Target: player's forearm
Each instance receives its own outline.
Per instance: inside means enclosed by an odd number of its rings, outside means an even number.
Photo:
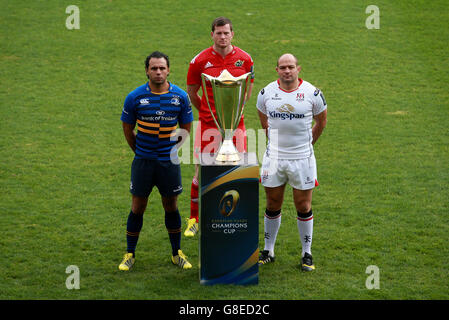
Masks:
[[[132,151],[135,152],[136,148],[136,134],[134,130],[134,126],[131,125],[123,122],[123,129],[125,138]]]
[[[200,110],[201,104],[201,98],[198,94],[199,88],[200,90],[200,85],[194,84],[196,85],[188,85],[187,88],[187,92],[190,100],[194,107],[198,110]]]
[[[128,144],[134,153],[136,150],[136,136],[134,132],[132,135],[126,135],[125,137],[127,141]]]
[[[313,128],[312,129],[312,144],[313,146],[321,135],[324,129],[324,126],[315,124]]]
[[[255,84],[251,83],[250,84],[247,91],[245,99],[245,102],[249,100],[250,99],[253,87],[253,85]]]
[[[181,130],[178,130],[176,137],[177,145],[178,149],[183,145],[187,138],[190,134],[191,128],[191,121],[190,123],[182,124],[180,123],[179,125]]]
[[[321,135],[326,125],[326,120],[321,121],[317,122],[316,122],[312,129],[312,145],[314,145]]]
[[[315,119],[315,124],[312,128],[312,144],[313,146],[321,135],[327,123],[327,110],[325,110],[313,118]]]
[[[261,126],[264,130],[266,134],[267,137],[268,135],[268,129],[267,131],[268,125],[268,119],[266,115],[259,110],[258,109],[258,114]]]
[[[191,102],[196,109],[199,110],[200,110],[201,103],[201,99],[199,95],[197,94],[194,95],[190,97],[191,101]]]

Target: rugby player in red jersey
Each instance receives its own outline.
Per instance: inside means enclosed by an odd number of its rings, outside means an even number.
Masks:
[[[214,121],[207,104],[205,94],[207,93],[212,110],[215,111],[212,89],[206,82],[206,93],[202,92],[201,98],[199,94],[202,81],[201,74],[204,73],[217,78],[225,68],[235,77],[251,72],[251,81],[247,93],[246,100],[250,98],[254,80],[254,72],[253,61],[250,55],[241,49],[231,44],[234,34],[231,21],[227,18],[223,17],[218,17],[212,22],[211,35],[213,42],[212,46],[203,50],[191,60],[188,71],[187,78],[187,92],[193,106],[197,107],[199,114],[199,122],[196,131],[194,149],[194,155],[198,158],[199,154],[204,152],[209,153],[217,152],[221,142],[221,136]],[[186,236],[193,236],[197,233],[198,229],[198,163],[195,166],[195,174],[192,181],[191,192],[191,212],[187,227],[184,234]],[[235,131],[233,140],[236,147],[239,152],[247,152],[246,132],[243,115],[242,118],[236,131]]]

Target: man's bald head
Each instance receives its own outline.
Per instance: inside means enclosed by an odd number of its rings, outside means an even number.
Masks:
[[[284,53],[286,54],[281,55],[278,60],[277,63],[278,68],[281,62],[282,63],[292,63],[293,60],[296,66],[298,65],[298,61],[296,57],[292,54],[288,53]]]

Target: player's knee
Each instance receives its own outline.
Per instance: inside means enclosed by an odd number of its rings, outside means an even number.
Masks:
[[[132,212],[137,215],[143,215],[145,211],[146,207],[146,205],[140,204],[133,204],[132,207]]]
[[[296,209],[299,213],[305,214],[309,212],[310,212],[311,208],[311,203],[308,201],[302,201],[295,203]]]
[[[162,197],[162,203],[165,211],[168,212],[173,212],[177,210],[177,197],[175,196],[171,197]]]
[[[132,209],[133,213],[140,215],[144,214],[144,213],[146,209],[148,198],[133,196],[132,203]]]
[[[267,199],[267,204],[266,209],[272,212],[278,211],[281,210],[282,205],[282,201],[281,201],[278,199]]]

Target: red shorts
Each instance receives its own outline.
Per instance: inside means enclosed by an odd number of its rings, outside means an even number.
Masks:
[[[219,131],[215,125],[211,125],[203,123],[200,120],[196,129],[195,135],[194,148],[194,156],[198,159],[199,153],[217,153],[222,141],[222,137]],[[242,153],[247,151],[247,144],[246,129],[244,125],[243,121],[241,121],[238,128],[235,131],[233,137],[233,142],[237,150]]]

